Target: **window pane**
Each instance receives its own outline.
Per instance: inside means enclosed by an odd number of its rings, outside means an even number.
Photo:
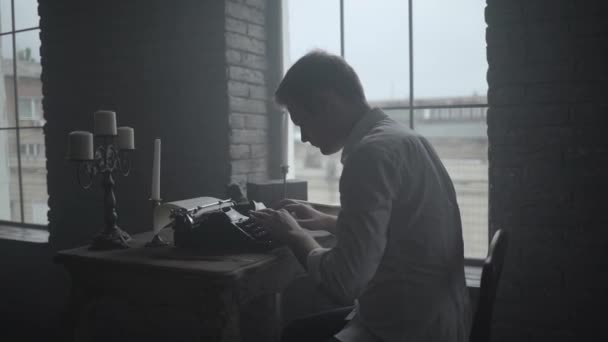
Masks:
[[[19,189],[19,181],[16,137],[15,130],[10,129],[8,130],[0,130],[0,220],[4,220],[21,222],[21,201]]]
[[[300,139],[300,132],[298,127],[294,128],[294,149],[296,174],[298,179],[305,179],[308,183],[308,200],[314,202],[330,204],[339,204],[339,198],[338,183],[342,170],[342,165],[340,161],[340,152],[327,156],[322,155],[317,148],[307,143],[302,143]]]
[[[285,71],[298,59],[303,55],[313,49],[322,49],[335,54],[340,54],[340,47],[339,0],[309,0],[305,1],[295,0],[286,1],[283,26],[285,31],[284,44],[284,63]]]
[[[17,58],[18,92],[20,98],[19,103],[20,126],[26,127],[31,126],[42,126],[45,122],[43,118],[42,108],[35,105],[42,97],[41,70],[39,51],[40,47],[39,30],[35,30],[16,34]]]
[[[0,75],[3,81],[0,84],[0,128],[12,127],[16,127],[15,116],[13,70],[12,59],[13,61],[12,52],[12,35],[9,35],[0,37],[0,54],[1,58],[0,69]]]
[[[410,113],[409,108],[402,108],[398,109],[383,109],[384,112],[388,115],[395,120],[408,127],[409,127],[409,117]],[[375,105],[376,107],[380,107],[381,106]],[[374,104],[376,103],[371,103]]]
[[[22,145],[28,146],[26,156],[22,155],[22,167],[24,206],[25,223],[48,224],[46,214],[46,208],[48,197],[46,181],[47,179],[45,149],[40,147],[44,145],[44,136],[41,128],[35,128],[31,129],[20,129],[20,141]]]
[[[285,1],[283,20],[284,35],[283,39],[284,57],[284,72],[303,55],[314,49],[321,49],[334,54],[340,55],[340,25],[339,21],[340,15],[339,0],[309,0],[305,1],[295,0]],[[309,180],[309,200],[327,202],[328,194],[316,196],[311,187],[319,182],[307,179],[311,172],[308,164],[299,159],[301,155],[310,155],[309,159],[320,160],[324,158],[316,149],[308,144],[302,144],[299,138],[299,129],[289,121],[288,127],[289,135],[289,165],[294,166],[289,169],[288,178],[296,177]]]
[[[452,179],[456,192],[461,215],[466,258],[484,258],[487,252],[488,240],[488,189],[487,128],[485,116],[486,108],[442,108],[440,109],[419,109],[414,112],[416,130],[428,139],[437,152]],[[406,125],[409,117],[409,110],[405,109],[386,110],[387,114]]]
[[[12,31],[12,23],[11,4],[11,0],[0,0],[0,33],[3,33]]]
[[[20,0],[14,1],[15,9],[15,29],[17,30],[35,27],[39,26],[38,4],[38,0]]]
[[[408,7],[408,2],[401,0],[386,0],[380,1],[358,0],[349,0],[344,2],[344,20],[345,58],[353,67],[360,77],[368,100],[409,99]],[[339,21],[339,16],[335,20]]]
[[[415,99],[443,96],[469,97],[474,95],[483,97],[483,102],[488,102],[485,98],[487,91],[486,73],[488,68],[486,54],[484,9],[486,0],[447,1],[443,0],[413,0],[414,64],[414,95]]]

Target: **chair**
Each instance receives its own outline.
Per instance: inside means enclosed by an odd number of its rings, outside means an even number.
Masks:
[[[478,303],[473,319],[470,338],[469,342],[490,342],[490,334],[493,308],[497,291],[499,280],[502,272],[502,268],[508,243],[508,236],[506,231],[499,229],[495,233],[490,244],[488,254],[484,262],[482,271]]]

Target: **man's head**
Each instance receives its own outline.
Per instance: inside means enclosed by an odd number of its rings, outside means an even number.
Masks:
[[[287,108],[294,123],[300,127],[303,142],[309,142],[320,149],[323,154],[331,154],[341,150],[353,126],[364,113],[369,109],[360,80],[354,70],[340,57],[320,51],[314,51],[300,58],[287,72],[275,94],[278,103]]]

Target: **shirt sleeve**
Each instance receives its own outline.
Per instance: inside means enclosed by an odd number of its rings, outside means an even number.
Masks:
[[[321,281],[319,269],[322,258],[325,253],[332,249],[326,248],[315,248],[308,253],[307,260],[307,269],[310,276],[318,283],[322,282]]]
[[[390,157],[388,153],[378,147],[365,147],[350,154],[346,162],[340,182],[341,204],[342,208],[337,221],[336,246],[331,249],[318,248],[310,252],[307,259],[308,273],[329,292],[346,303],[352,303],[361,293],[374,275],[383,256],[387,240],[387,234],[393,202],[400,187],[400,172],[395,159]]]

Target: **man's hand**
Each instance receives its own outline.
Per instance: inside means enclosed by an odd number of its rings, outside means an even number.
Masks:
[[[334,233],[335,229],[336,219],[334,216],[323,213],[313,208],[309,205],[290,199],[284,199],[273,206],[274,209],[279,210],[283,209],[290,213],[301,227],[311,230],[325,230]]]
[[[249,212],[252,219],[263,227],[269,230],[272,239],[288,243],[291,238],[296,234],[303,232],[300,226],[293,216],[288,213],[285,209],[276,210],[269,208],[260,210]]]
[[[293,216],[284,209],[275,210],[270,208],[250,212],[250,217],[256,222],[268,229],[272,238],[286,243],[305,269],[307,269],[307,257],[311,250],[321,247],[311,236],[302,229]]]

